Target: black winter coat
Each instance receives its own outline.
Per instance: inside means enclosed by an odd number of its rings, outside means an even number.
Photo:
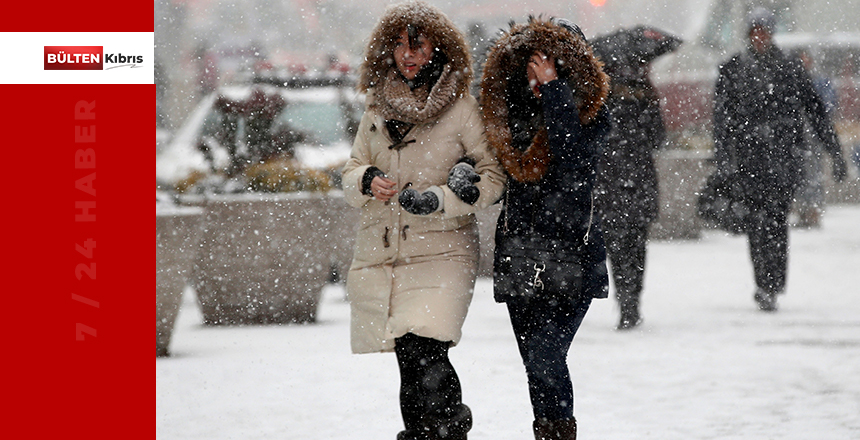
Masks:
[[[608,118],[605,111],[601,111],[593,122],[585,126],[581,124],[570,87],[564,81],[556,80],[541,86],[543,113],[548,135],[548,142],[553,158],[546,172],[538,182],[530,183],[509,179],[504,201],[505,205],[498,219],[495,238],[498,250],[504,241],[516,237],[536,236],[560,242],[563,249],[574,250],[583,259],[583,292],[553,292],[584,298],[606,298],[608,294],[608,281],[605,250],[601,227],[594,209],[592,194],[597,156],[609,130]],[[494,295],[497,302],[505,302],[512,298],[513,292],[496,291]]]
[[[577,300],[608,297],[608,275],[604,242],[592,198],[597,155],[609,128],[604,102],[609,91],[609,79],[585,38],[572,27],[531,16],[527,23],[515,24],[498,38],[488,53],[481,80],[481,106],[488,142],[508,175],[504,206],[496,227],[496,263],[504,261],[499,250],[506,247],[515,249],[523,247],[523,239],[542,238],[555,241],[531,244],[546,247],[536,252],[558,257],[561,253],[572,253],[571,259],[580,260],[582,272],[582,289],[556,286],[557,291],[547,290],[512,292],[507,281],[519,282],[519,277],[511,276],[512,265],[494,263],[494,276],[500,283],[494,288],[496,301],[505,302],[519,295],[533,295],[540,300]],[[527,79],[527,62],[537,50],[556,60],[558,79],[540,86],[541,99],[535,98]],[[549,284],[555,281],[569,281],[554,277]]]
[[[714,128],[715,158],[719,172],[728,173],[736,172],[747,203],[754,208],[778,201],[790,201],[802,177],[800,158],[804,147],[804,121],[807,120],[827,151],[834,155],[841,155],[839,144],[823,102],[815,91],[808,73],[798,61],[786,57],[778,48],[774,47],[761,55],[750,48],[740,53],[721,66],[715,90]]]
[[[658,197],[658,179],[653,156],[664,140],[666,133],[661,114],[658,97],[650,81],[647,77],[637,81],[613,81],[611,92],[606,103],[612,127],[598,161],[596,189],[596,202],[604,227],[625,229],[629,225],[644,226],[656,220],[659,212]]]

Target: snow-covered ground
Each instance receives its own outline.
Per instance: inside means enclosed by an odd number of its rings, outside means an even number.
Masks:
[[[613,300],[595,300],[574,342],[569,357],[576,392],[575,413],[579,423],[579,439],[689,440],[694,439],[860,439],[860,206],[829,206],[819,230],[792,230],[788,288],[775,315],[757,311],[753,299],[752,271],[745,238],[708,231],[699,241],[654,242],[650,245],[643,302],[644,324],[633,332],[614,331],[617,309]],[[171,344],[172,358],[156,359],[156,435],[159,440],[392,439],[401,428],[397,399],[399,382],[394,354],[354,355],[349,353],[348,331],[349,309],[340,286],[326,288],[316,325],[205,327],[191,290],[186,293]],[[472,408],[475,421],[469,439],[531,439],[531,415],[524,372],[503,305],[493,303],[490,280],[479,279],[461,344],[450,351],[463,385],[464,402]]]

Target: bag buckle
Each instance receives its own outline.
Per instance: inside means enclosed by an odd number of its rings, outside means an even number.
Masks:
[[[540,278],[540,274],[545,271],[545,263],[541,262],[539,263],[535,263],[533,267],[535,271],[535,273],[533,281],[533,285],[535,289],[543,289],[544,287],[543,281]]]

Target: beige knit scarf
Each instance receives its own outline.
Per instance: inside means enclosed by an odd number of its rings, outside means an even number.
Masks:
[[[410,90],[407,84],[395,69],[391,70],[384,81],[379,86],[376,100],[371,106],[386,120],[397,120],[414,124],[419,124],[433,121],[437,118],[454,103],[459,96],[458,89],[458,82],[461,76],[452,74],[450,65],[446,65],[440,77],[431,90],[426,87],[420,87],[414,90]]]

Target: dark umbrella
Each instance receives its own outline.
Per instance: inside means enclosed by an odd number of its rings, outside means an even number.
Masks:
[[[595,53],[605,64],[604,69],[614,81],[626,79],[633,80],[643,78],[647,73],[647,65],[660,56],[673,51],[679,47],[682,41],[679,37],[649,26],[639,25],[631,28],[621,29],[609,34],[596,37],[591,41]]]

